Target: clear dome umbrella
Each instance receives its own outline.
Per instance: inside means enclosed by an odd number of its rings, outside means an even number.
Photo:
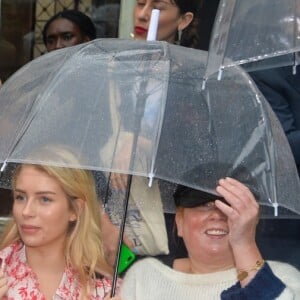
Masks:
[[[207,53],[162,42],[131,41],[116,39],[102,39],[52,52],[27,64],[11,77],[0,90],[0,161],[3,175],[0,181],[3,187],[9,183],[5,175],[8,163],[27,163],[79,168],[147,177],[150,184],[153,179],[161,179],[175,184],[179,183],[215,194],[215,183],[221,177],[232,176],[247,184],[254,191],[261,206],[263,217],[274,217],[274,211],[281,217],[296,218],[300,213],[300,186],[296,168],[289,145],[279,123],[268,104],[244,71],[238,67],[225,69],[222,82],[212,75],[207,81],[207,89],[201,90],[206,68]],[[69,165],[41,154],[39,149],[57,144],[69,147],[76,152],[81,163]],[[173,211],[172,202],[166,196],[165,211]]]
[[[299,62],[299,58],[297,53],[300,49],[300,0],[254,0],[250,1],[240,0],[220,0],[220,2],[211,37],[207,67],[205,78],[209,77],[212,73],[219,72],[219,76],[221,76],[222,69],[236,65],[242,65],[247,71],[251,71],[268,68],[290,65],[296,66]]]

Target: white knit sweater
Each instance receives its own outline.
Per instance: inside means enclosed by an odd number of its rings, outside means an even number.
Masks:
[[[194,300],[198,299],[205,300],[220,300],[221,292],[236,284],[237,280],[236,270],[234,269],[208,274],[188,274],[176,271],[157,260],[152,258],[146,258],[136,263],[130,268],[125,277],[121,289],[121,296],[122,300]],[[300,272],[290,265],[278,262],[268,262],[274,274],[284,282],[287,287],[283,291],[276,299],[285,300],[292,300],[300,299]]]

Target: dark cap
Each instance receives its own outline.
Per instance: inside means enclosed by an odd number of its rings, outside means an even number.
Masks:
[[[178,185],[173,196],[175,203],[176,206],[178,207],[193,208],[206,203],[209,202],[213,201],[217,199],[225,201],[223,197],[215,195],[211,193],[200,190],[195,189],[182,185]]]
[[[241,165],[238,166],[233,169],[229,164],[218,162],[210,162],[198,166],[184,173],[181,182],[202,188],[198,190],[181,184],[178,185],[173,196],[176,206],[179,206],[188,208],[192,208],[218,199],[226,203],[226,200],[221,196],[214,192],[219,179],[227,177],[231,177],[236,179],[247,186],[251,191],[256,199],[257,200],[261,199],[258,190],[258,185],[256,180],[245,166]]]

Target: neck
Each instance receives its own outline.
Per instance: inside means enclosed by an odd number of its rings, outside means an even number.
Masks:
[[[200,262],[189,259],[189,265],[190,273],[198,274],[211,273],[215,272],[224,271],[230,269],[234,267],[234,263],[233,262],[221,261],[213,261],[209,263],[205,262]]]
[[[174,262],[173,267],[174,269],[185,273],[196,274],[203,274],[217,272],[227,270],[234,267],[234,261],[232,257],[216,257],[218,256],[211,255],[209,258],[205,259],[201,259],[193,257],[192,256],[187,258],[181,259],[176,259]]]
[[[36,272],[37,272],[42,269],[44,270],[48,269],[49,270],[59,271],[60,272],[64,270],[65,266],[65,258],[64,254],[63,249],[52,249],[52,247],[48,248],[42,248],[26,247],[25,249],[27,264]]]

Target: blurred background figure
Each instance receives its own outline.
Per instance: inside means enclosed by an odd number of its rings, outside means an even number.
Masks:
[[[152,9],[156,9],[160,10],[160,14],[158,26],[157,40],[171,43],[193,48],[198,48],[199,41],[197,29],[198,18],[197,17],[200,5],[202,1],[186,0],[178,0],[156,1],[150,0],[144,1],[137,1],[134,7],[133,21],[134,19],[132,38],[145,40],[148,32]]]
[[[86,15],[79,11],[75,10],[65,10],[58,13],[49,19],[45,25],[42,34],[44,43],[48,51],[51,51],[66,47],[72,46],[86,42],[87,42],[96,38],[96,29],[94,24],[90,18]]]
[[[299,175],[300,175],[300,66],[296,66],[297,73],[293,74],[292,66],[284,66],[286,67],[281,67],[252,72],[250,74],[259,89],[268,101],[279,120],[286,134],[294,156]]]
[[[118,25],[120,10],[120,3],[116,3],[112,2],[114,3],[107,3],[101,4],[93,10],[92,15],[92,19],[96,27],[97,37],[100,38],[113,37],[117,37],[118,35]]]

